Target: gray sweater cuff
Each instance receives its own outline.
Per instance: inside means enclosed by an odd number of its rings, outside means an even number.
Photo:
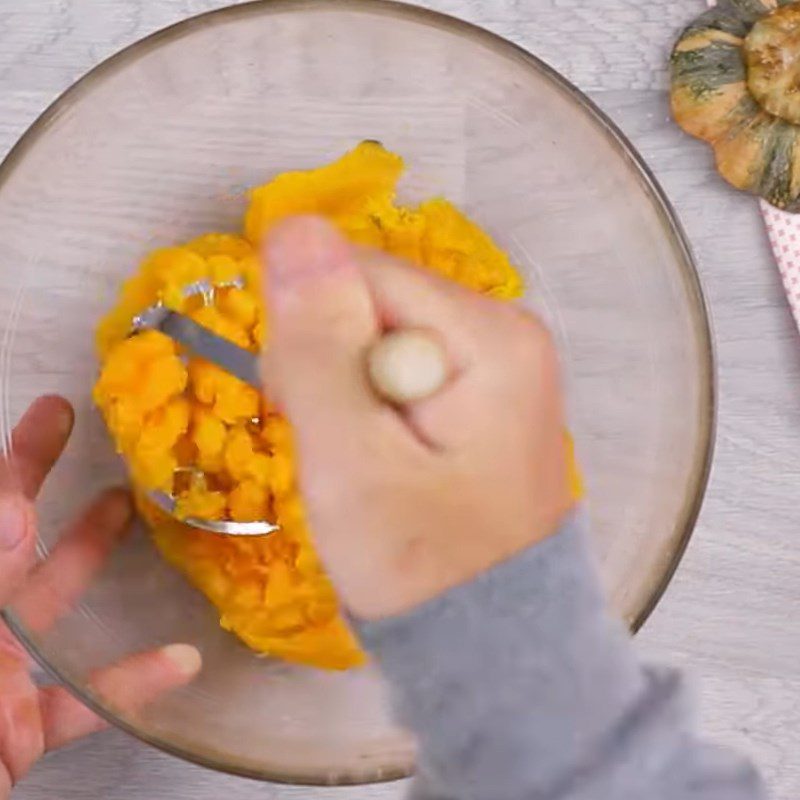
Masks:
[[[669,800],[761,800],[765,790],[752,765],[733,754],[702,743],[694,736],[680,677],[673,671],[642,668],[637,662],[625,628],[608,616],[584,539],[584,519],[578,513],[556,535],[406,615],[359,626],[366,646],[375,654],[389,682],[398,718],[415,733],[420,745],[418,775],[411,793],[416,800]]]
[[[405,615],[358,625],[364,645],[375,655],[392,688],[395,708],[400,721],[418,735],[421,753],[420,770],[444,789],[469,783],[476,797],[516,797],[521,783],[544,792],[571,774],[577,754],[592,752],[644,689],[645,677],[633,657],[627,630],[607,616],[595,572],[587,554],[584,516],[579,511],[566,522],[558,534]]]

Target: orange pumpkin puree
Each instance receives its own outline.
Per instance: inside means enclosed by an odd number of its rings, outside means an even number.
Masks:
[[[287,215],[309,213],[325,215],[351,240],[402,257],[490,296],[510,299],[522,294],[522,281],[504,253],[450,202],[436,198],[411,209],[395,203],[395,189],[404,161],[375,142],[364,142],[335,162],[317,169],[285,173],[252,191],[242,234],[210,233],[181,245],[154,251],[123,286],[116,305],[100,323],[95,337],[102,369],[93,394],[117,448],[127,462],[140,506],[160,553],[206,595],[219,611],[221,624],[257,652],[321,668],[346,669],[362,664],[366,657],[339,611],[337,598],[315,552],[296,483],[291,430],[286,420],[256,390],[206,361],[184,356],[173,341],[155,330],[129,336],[133,316],[159,300],[241,346],[256,351],[262,346],[268,324],[259,289],[260,270],[255,247],[272,225]],[[267,519],[280,524],[280,531],[264,537],[226,537],[194,529],[161,513],[144,499],[144,491],[157,488],[178,496],[178,515],[243,521]],[[202,278],[219,285],[243,276],[244,288],[220,288],[211,306],[183,295],[184,286]],[[578,471],[571,468],[574,493],[580,494]]]

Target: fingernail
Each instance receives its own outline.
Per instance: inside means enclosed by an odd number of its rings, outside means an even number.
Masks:
[[[105,499],[102,511],[102,515],[104,526],[108,529],[112,530],[121,529],[127,526],[131,518],[133,511],[132,503],[129,495],[123,491],[113,491]]]
[[[344,239],[331,224],[321,217],[293,217],[279,224],[268,236],[266,246],[270,288],[279,290],[298,285],[331,274],[349,263],[349,249]]]
[[[72,407],[66,399],[58,395],[48,395],[39,396],[31,406],[28,411],[42,412],[47,414],[48,418],[48,425],[53,427],[65,438],[71,433],[74,423],[74,413]]]
[[[69,435],[71,433],[74,423],[74,415],[70,408],[61,408],[57,414],[56,422],[60,433],[65,436]]]
[[[28,520],[28,512],[24,501],[19,497],[12,495],[6,495],[0,499],[0,548],[7,551],[13,550],[21,544],[26,537]]]
[[[182,674],[188,677],[193,676],[198,673],[202,665],[202,656],[197,648],[188,644],[177,643],[168,645],[161,649],[162,655],[172,662]]]

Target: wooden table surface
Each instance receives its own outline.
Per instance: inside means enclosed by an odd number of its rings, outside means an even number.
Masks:
[[[678,28],[702,10],[703,0],[490,0],[434,0],[426,5],[479,23],[535,52],[583,89],[621,126],[653,168],[681,216],[694,247],[713,318],[718,356],[720,400],[717,450],[711,484],[694,538],[670,589],[637,640],[644,655],[684,666],[697,684],[702,728],[708,736],[740,748],[754,759],[766,775],[777,799],[800,796],[800,592],[800,549],[797,545],[800,477],[800,339],[789,314],[755,202],[726,188],[713,172],[708,149],[679,133],[669,120],[665,96],[667,53]],[[52,99],[98,61],[148,33],[180,19],[225,3],[209,0],[0,0],[0,151],[5,152]],[[21,800],[204,800],[297,799],[384,800],[403,797],[403,784],[326,790],[272,786],[216,774],[163,755],[118,732],[111,731],[44,759],[14,794]]]

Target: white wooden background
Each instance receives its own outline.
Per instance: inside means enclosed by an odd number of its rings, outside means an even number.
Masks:
[[[695,248],[714,319],[719,360],[720,424],[713,478],[694,540],[668,593],[638,639],[643,654],[684,666],[697,681],[703,731],[709,736],[738,747],[757,760],[778,799],[800,797],[800,548],[797,543],[800,515],[800,340],[788,312],[754,201],[729,190],[714,175],[706,148],[680,134],[668,119],[665,96],[667,52],[678,28],[703,8],[701,0],[432,0],[427,5],[482,24],[535,52],[590,94],[621,126],[654,169],[679,211]],[[0,0],[0,151],[5,152],[47,103],[95,63],[151,31],[190,15],[224,4],[215,0]],[[316,800],[387,800],[403,796],[402,785],[327,790],[270,786],[211,773],[156,752],[115,731],[46,758],[15,793],[20,800],[217,800]]]

